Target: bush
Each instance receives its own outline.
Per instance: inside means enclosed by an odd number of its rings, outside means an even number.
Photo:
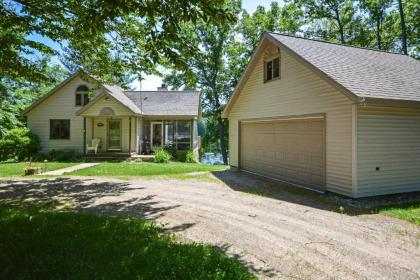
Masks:
[[[0,161],[12,159],[16,159],[20,161],[30,158],[38,153],[40,149],[40,142],[38,137],[34,134],[27,128],[16,128],[10,130],[5,133],[4,137],[0,139]]]
[[[185,162],[186,160],[187,151],[179,151],[179,149],[176,153],[176,160],[180,162]]]
[[[52,150],[48,153],[39,153],[35,158],[36,161],[42,161],[46,159],[49,161],[71,162],[74,162],[81,161],[83,157],[82,156],[77,150],[71,149],[67,149],[63,150]]]
[[[154,161],[157,163],[168,163],[171,158],[171,155],[166,151],[162,149],[161,150],[157,150],[155,153],[155,156]]]
[[[193,151],[188,151],[186,154],[185,162],[190,163],[195,163],[197,162],[196,157],[196,156]]]
[[[177,156],[177,150],[175,145],[171,144],[168,144],[164,146],[163,150],[164,150],[169,153],[172,157],[172,158],[176,158]]]

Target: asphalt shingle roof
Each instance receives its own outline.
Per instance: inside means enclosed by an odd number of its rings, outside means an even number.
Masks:
[[[141,110],[144,115],[149,115],[162,116],[166,115],[177,116],[196,116],[199,114],[200,92],[194,91],[124,91],[125,95]]]
[[[370,49],[366,49],[314,40],[295,37],[274,33],[267,34],[291,50],[357,96],[364,97],[398,100],[416,101],[420,101],[420,61],[414,59],[405,55],[386,52]]]
[[[103,86],[108,93],[109,94],[133,112],[137,114],[141,114],[142,112],[138,106],[134,103],[133,102],[127,95],[125,95],[123,90],[120,86],[116,85],[111,85],[103,84]]]

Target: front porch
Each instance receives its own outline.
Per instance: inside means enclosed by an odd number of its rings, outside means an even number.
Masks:
[[[120,158],[124,157],[128,158],[137,155],[153,155],[154,151],[169,146],[178,151],[186,151],[191,150],[198,154],[199,144],[196,119],[174,118],[169,119],[132,116],[114,116],[84,116],[84,154],[92,156],[93,152],[87,153],[86,146],[91,144],[93,139],[98,139],[100,140],[97,152],[93,157],[98,158]]]
[[[198,155],[199,144],[197,128],[197,120],[198,116],[192,116],[170,115],[160,116],[143,115],[143,110],[139,111],[131,110],[112,97],[105,95],[96,98],[77,113],[83,117],[83,150],[85,155],[87,151],[87,144],[91,145],[93,139],[97,139],[99,143],[95,152],[101,154],[107,153],[103,156],[110,156],[109,153],[121,153],[130,156],[133,154],[142,155],[151,155],[157,150],[168,146],[177,151],[185,151],[192,150]]]

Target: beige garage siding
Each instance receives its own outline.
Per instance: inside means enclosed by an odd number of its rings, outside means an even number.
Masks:
[[[229,138],[230,164],[238,167],[238,133],[239,129],[238,124],[240,120],[252,118],[262,118],[324,113],[326,117],[326,189],[332,191],[351,196],[353,195],[352,180],[352,108],[350,100],[296,59],[282,49],[281,56],[281,79],[265,83],[263,81],[263,56],[257,57],[256,64],[229,113]]]
[[[257,173],[266,176],[306,186],[315,189],[325,191],[325,122],[323,118],[311,119],[286,120],[251,122],[241,122],[240,137],[240,168],[248,171]]]
[[[420,110],[410,109],[398,109],[371,107],[364,107],[362,106],[358,108],[358,122],[357,126],[358,150],[357,156],[358,160],[358,182],[357,195],[361,197],[365,196],[412,191],[420,191]]]

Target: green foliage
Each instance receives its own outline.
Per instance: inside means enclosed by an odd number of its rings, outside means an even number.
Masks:
[[[418,202],[413,202],[415,203],[410,203],[402,205],[398,205],[384,206],[379,207],[374,211],[376,212],[401,219],[403,219],[420,226],[420,203]]]
[[[234,17],[222,8],[223,0],[178,1],[174,0],[165,1],[155,0],[145,1],[131,0],[106,2],[70,0],[66,1],[50,1],[46,0],[30,1],[21,1],[11,0],[0,3],[0,77],[7,77],[13,79],[23,78],[29,81],[41,81],[47,78],[39,69],[36,57],[47,55],[61,55],[59,48],[63,45],[64,56],[71,59],[75,65],[80,66],[99,77],[106,77],[115,81],[127,72],[138,75],[142,73],[149,73],[155,71],[155,64],[164,59],[182,68],[183,58],[179,57],[176,51],[178,44],[182,45],[188,39],[178,35],[181,23],[193,22],[203,20],[210,23],[215,22],[233,21]],[[33,34],[43,35],[44,40],[35,40]]]
[[[189,151],[186,153],[185,162],[190,163],[196,163],[197,161],[196,156],[193,151]]]
[[[176,158],[177,154],[177,149],[175,145],[171,144],[166,144],[163,148],[164,150],[170,154],[172,158]]]
[[[176,241],[174,237],[163,234],[161,228],[146,220],[123,217],[112,217],[66,211],[55,211],[67,205],[56,201],[34,202],[4,201],[0,203],[0,263],[0,274],[2,279],[150,279],[255,279],[239,261],[228,257],[214,247],[195,243],[183,244]]]
[[[188,151],[179,151],[179,149],[176,153],[176,155],[175,159],[180,162],[186,162],[186,159]]]
[[[171,160],[172,156],[166,151],[162,149],[155,151],[154,155],[155,156],[154,161],[154,162],[159,163],[167,163]]]
[[[46,80],[35,82],[28,82],[23,78],[9,79],[5,77],[0,77],[0,137],[5,134],[7,130],[18,127],[25,127],[25,119],[21,115],[22,111],[38,98],[46,94],[54,87],[68,76],[68,72],[61,66],[57,64],[49,64],[52,62],[48,57],[39,61],[39,72],[46,76]]]
[[[50,161],[69,162],[78,162],[83,160],[83,155],[78,151],[74,149],[69,149],[57,150],[53,149],[47,153],[40,153],[33,158],[39,161],[46,160]]]
[[[28,129],[26,128],[16,128],[10,130],[6,132],[2,138],[0,138],[0,162],[9,159],[16,159],[20,161],[29,158],[33,157],[40,149],[40,145],[39,138]]]

